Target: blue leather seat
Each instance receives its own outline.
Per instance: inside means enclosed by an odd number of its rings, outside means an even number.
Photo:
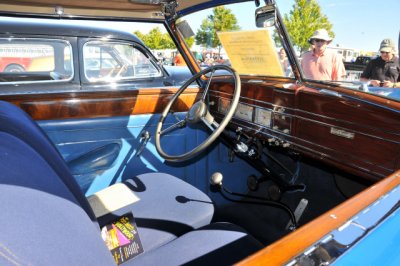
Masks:
[[[100,235],[99,225],[102,221],[96,219],[91,208],[62,158],[46,136],[33,120],[20,109],[8,103],[0,101],[0,202],[0,227],[4,228],[0,241],[0,265],[30,264],[37,265],[113,265],[114,261]],[[212,205],[206,195],[181,180],[167,174],[153,173],[139,176],[127,181],[127,185],[140,197],[140,201],[115,212],[114,216],[127,211],[133,211],[145,252],[128,262],[137,265],[162,264],[176,265],[185,263],[202,264],[217,260],[219,264],[230,264],[241,259],[262,247],[260,243],[245,233],[242,229],[230,224],[209,224],[212,214]]]

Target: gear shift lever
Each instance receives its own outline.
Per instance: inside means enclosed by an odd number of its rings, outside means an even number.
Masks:
[[[216,186],[221,186],[222,188],[222,184],[223,176],[220,172],[216,172],[212,174],[210,180],[210,184]]]

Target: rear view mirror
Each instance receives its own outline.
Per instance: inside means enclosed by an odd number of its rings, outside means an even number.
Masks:
[[[256,9],[255,13],[256,25],[258,28],[262,28],[274,26],[275,25],[276,17],[276,11],[275,4],[269,4],[269,5]]]

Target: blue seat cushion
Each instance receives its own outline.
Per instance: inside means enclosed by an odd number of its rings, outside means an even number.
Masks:
[[[201,227],[210,223],[212,219],[214,211],[213,201],[204,193],[186,182],[171,175],[163,173],[147,173],[125,181],[125,182],[141,200],[133,205],[133,213],[140,213],[140,218],[158,220],[158,219],[174,223],[178,223],[195,229]],[[178,232],[176,234],[183,234]]]
[[[166,243],[187,232],[200,227],[207,225],[211,222],[214,211],[213,203],[207,195],[186,182],[168,174],[162,173],[148,173],[129,179],[124,182],[134,193],[140,200],[133,204],[113,212],[109,215],[98,218],[101,225],[110,222],[111,217],[120,216],[126,213],[132,212],[138,227],[138,231],[145,251],[148,251]]]
[[[174,265],[231,265],[243,259],[262,248],[262,244],[248,234],[241,228],[235,225],[228,223],[214,223],[190,232],[160,247],[149,252],[145,252],[132,260],[127,262],[126,265],[161,265],[165,266]]]

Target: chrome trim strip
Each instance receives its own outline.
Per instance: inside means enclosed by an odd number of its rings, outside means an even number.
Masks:
[[[322,122],[320,121],[307,118],[300,116],[287,113],[285,113],[285,116],[296,118],[300,120],[303,120],[315,123],[324,126],[328,128],[332,128],[332,127],[339,130],[345,131],[351,134],[358,134],[376,139],[386,141],[397,144],[400,144],[400,141],[395,141],[390,139],[386,139],[382,137],[380,137],[362,132],[353,130],[339,126]],[[271,109],[259,106],[252,104],[240,102],[242,104],[266,110],[271,110],[273,114],[283,114],[280,112],[276,111],[279,107],[285,109],[286,110],[291,108],[276,105],[272,105],[277,108]],[[236,119],[250,123],[256,125],[258,125],[263,126],[252,121],[249,121],[245,120],[235,117]],[[342,120],[330,119],[336,121],[340,121]],[[228,98],[220,97],[221,98],[227,99]],[[349,124],[353,124],[354,126],[354,123],[347,123]],[[278,132],[282,133],[280,131],[276,131],[274,132]],[[269,129],[269,128],[264,127],[264,128]],[[285,135],[287,134],[281,133]]]
[[[248,100],[252,102],[261,103],[265,105],[270,105],[274,107],[281,107],[294,113],[303,114],[305,114],[337,122],[349,125],[358,126],[372,130],[377,131],[388,133],[395,135],[400,135],[400,133],[398,132],[392,132],[385,130],[383,130],[380,128],[361,125],[344,120],[332,118],[332,117],[321,115],[295,108],[277,105],[269,102],[262,101],[241,96],[240,99]],[[231,94],[223,92],[218,92],[219,94],[223,94],[227,96],[227,97],[232,95]],[[297,117],[299,117],[300,116],[298,115],[290,114]],[[248,105],[252,105],[256,106],[258,105],[250,104]],[[378,105],[377,105],[373,105],[375,106],[382,107]],[[300,117],[303,118],[301,115]]]

